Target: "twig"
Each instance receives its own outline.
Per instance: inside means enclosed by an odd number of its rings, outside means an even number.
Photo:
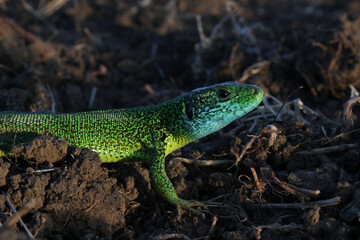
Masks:
[[[243,83],[244,82],[251,77],[257,75],[255,74],[259,74],[263,69],[268,69],[270,65],[270,61],[262,61],[254,64],[245,69],[245,70],[242,74],[240,78],[235,81],[241,83]]]
[[[239,43],[236,43],[232,48],[229,61],[229,69],[233,79],[235,81],[237,78],[234,68],[234,60],[236,52],[238,49],[240,45]]]
[[[302,155],[311,155],[320,154],[324,154],[337,151],[341,151],[343,150],[352,148],[357,146],[357,144],[342,144],[342,145],[326,147],[322,148],[318,148],[310,150],[304,151],[295,152],[297,153],[295,154]]]
[[[89,101],[88,108],[90,109],[92,108],[95,101],[97,91],[97,87],[93,87],[91,93]]]
[[[232,193],[229,193],[221,195],[215,197],[211,199],[206,200],[205,203],[207,206],[209,202],[213,202],[218,199],[228,197],[234,195]]]
[[[324,145],[328,144],[333,141],[339,138],[342,138],[350,134],[352,134],[360,131],[360,128],[346,132],[342,132],[339,134],[331,138],[331,139],[324,143]],[[321,142],[324,139],[320,139]]]
[[[32,199],[29,201],[24,205],[20,208],[20,210],[15,213],[5,222],[3,224],[0,229],[1,230],[4,228],[10,228],[18,222],[22,216],[26,215],[35,205],[36,201],[33,199]]]
[[[360,103],[360,97],[359,93],[355,88],[354,86],[350,85],[351,90],[351,94],[350,98],[344,105],[342,122],[346,129],[352,128],[353,126],[353,121],[351,117],[352,113],[352,108],[353,104],[358,103]]]
[[[165,4],[164,9],[166,11],[166,15],[164,19],[164,20],[159,28],[159,33],[163,34],[167,33],[170,28],[175,25],[176,20],[178,13],[177,9],[177,5],[176,0],[170,0]]]
[[[34,206],[36,202],[33,199],[28,202],[17,212],[15,208],[11,202],[8,198],[4,192],[3,194],[4,196],[6,201],[8,204],[14,215],[7,221],[9,223],[2,225],[6,227],[6,226],[10,227],[11,226],[17,222],[18,219],[23,227],[27,234],[31,239],[35,239],[34,237],[20,217],[28,213]]]
[[[276,114],[276,113],[272,107],[267,100],[268,99],[266,98],[271,96],[266,94],[265,95],[263,99],[263,103],[266,109],[275,116]],[[277,98],[276,101],[278,101]]]
[[[214,216],[212,220],[212,223],[206,238],[204,239],[208,240],[210,239],[213,234],[213,233],[215,229],[216,224],[218,220],[218,217],[216,216]]]
[[[181,157],[177,157],[171,160],[172,161],[178,160],[184,163],[197,165],[198,166],[214,166],[227,164],[234,163],[234,160],[227,160],[229,159],[221,160],[208,160],[190,159]]]
[[[269,225],[262,225],[255,228],[258,229],[274,229],[272,230],[287,232],[296,230],[300,231],[305,230],[304,226],[299,224],[295,224],[291,223],[286,225],[281,225],[277,222]]]
[[[42,17],[46,18],[50,16],[55,12],[58,10],[70,0],[53,0],[45,5],[45,6],[38,10],[38,13],[41,14]]]
[[[280,180],[276,177],[274,171],[271,176],[275,183],[282,187],[284,189],[288,192],[296,196],[305,198],[306,200],[310,200],[310,196],[308,195],[315,196],[316,196],[320,194],[320,190],[316,190],[312,191],[313,190],[306,190],[305,192],[305,189],[300,190],[300,188],[298,188],[292,185],[286,183]]]
[[[27,38],[28,40],[32,41],[36,40],[36,36],[33,34],[27,31],[23,28],[13,21],[5,18],[0,17],[0,23],[3,23],[7,25],[17,32],[18,33],[23,37]]]
[[[33,173],[45,173],[55,171],[57,169],[61,169],[59,168],[50,168],[48,169],[42,169],[34,170],[30,171],[31,175]]]
[[[330,119],[326,117],[321,113],[313,110],[306,106],[304,104],[301,100],[302,99],[295,99],[288,104],[294,104],[295,106],[296,107],[303,111],[306,114],[313,115],[319,118],[325,122],[326,124],[337,127],[341,125],[337,122]]]
[[[301,89],[303,88],[303,86],[299,86],[298,88],[288,95],[286,99],[281,107],[278,111],[277,115],[276,115],[271,123],[272,125],[275,122],[278,116],[285,105],[292,96]]]
[[[51,113],[56,113],[56,104],[54,96],[48,84],[46,84],[47,89],[49,93],[51,100]],[[42,82],[41,79],[40,82]]]
[[[230,170],[232,167],[236,166],[238,169],[238,165],[241,159],[242,159],[246,152],[250,147],[255,140],[258,136],[253,136],[250,141],[246,144],[244,149],[242,151],[239,157],[237,157],[236,162],[226,170]]]
[[[217,36],[219,31],[220,31],[221,28],[224,24],[231,16],[228,12],[227,14],[225,14],[222,18],[213,28],[210,35],[210,40],[213,41],[214,41]]]
[[[26,0],[21,0],[24,8],[26,10],[34,16],[39,20],[43,22],[53,33],[55,35],[57,35],[59,31],[48,21],[46,21],[45,17],[42,13],[35,9],[28,3],[27,4]]]
[[[316,197],[320,194],[320,190],[313,190],[301,188],[295,186],[291,184],[287,183],[287,186],[291,188],[297,192],[307,195],[311,196],[312,197]]]
[[[187,235],[178,233],[171,233],[167,234],[160,234],[156,236],[150,236],[150,239],[153,240],[161,240],[172,239],[176,238],[179,239],[190,240],[190,239]]]
[[[258,189],[260,190],[261,188],[257,174],[254,168],[251,167],[250,169],[253,175],[254,179],[255,182]]]
[[[329,65],[328,70],[326,76],[329,86],[331,92],[334,96],[339,98],[340,96],[335,89],[334,82],[335,84],[334,74],[335,76],[334,71],[335,67],[341,56],[343,48],[343,43],[340,41],[339,40],[338,48],[334,58],[331,61]]]
[[[255,128],[258,124],[258,119],[260,118],[255,118],[253,122],[250,127],[249,126],[248,132],[253,132]]]
[[[97,199],[92,205],[93,206],[90,206],[86,211],[85,209],[86,214],[88,212],[95,207],[95,205],[101,200]]]
[[[196,15],[196,19],[197,27],[200,39],[200,45],[202,49],[206,48],[210,43],[210,39],[209,38],[205,36],[201,20],[201,15]]]
[[[1,64],[0,65],[0,69],[4,70],[16,76],[18,75],[16,72],[9,67],[5,65]]]
[[[330,138],[328,136],[324,126],[322,126],[321,129],[324,135],[329,142]]]
[[[341,201],[341,197],[338,196],[334,197],[335,198],[325,200],[315,201],[303,203],[290,203],[286,204],[282,203],[277,203],[257,204],[251,204],[254,206],[264,208],[284,208],[312,208],[316,206],[323,207],[331,206],[339,204]]]
[[[159,45],[157,44],[153,44],[151,50],[151,58],[157,71],[157,72],[162,79],[167,79],[166,74],[164,70],[161,65],[157,59],[157,53]],[[148,85],[147,83],[146,85]]]

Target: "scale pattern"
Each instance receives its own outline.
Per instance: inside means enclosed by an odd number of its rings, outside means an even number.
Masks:
[[[190,206],[202,204],[197,202],[184,200],[178,197],[172,184],[165,173],[165,157],[174,150],[220,129],[254,109],[262,101],[263,91],[257,86],[233,83],[224,83],[194,90],[164,103],[157,105],[134,108],[62,114],[42,113],[0,112],[0,136],[6,136],[0,139],[0,150],[5,151],[9,149],[8,145],[21,142],[28,140],[38,135],[45,135],[66,138],[69,145],[88,148],[98,153],[103,162],[130,161],[147,161],[151,162],[150,173],[151,184],[159,194],[177,207],[180,214],[180,206],[196,213],[199,213]]]

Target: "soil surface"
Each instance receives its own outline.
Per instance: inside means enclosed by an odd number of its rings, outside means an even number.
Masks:
[[[88,0],[64,1],[10,1],[2,0],[0,6],[0,111],[17,111],[38,112],[42,111],[71,112],[140,106],[160,103],[193,89],[227,81],[256,84],[267,94],[264,102],[257,110],[220,131],[186,146],[167,157],[167,173],[181,198],[202,201],[208,205],[205,219],[184,210],[179,220],[174,207],[159,197],[150,186],[148,164],[138,162],[103,164],[95,152],[67,145],[66,139],[41,136],[31,141],[14,146],[8,155],[0,159],[0,222],[5,225],[0,228],[0,239],[30,239],[20,222],[11,226],[5,223],[13,214],[6,197],[18,211],[21,207],[32,204],[21,219],[36,239],[287,239],[360,239],[360,110],[359,106],[360,74],[360,2],[355,0],[277,1],[260,0],[250,1],[200,0],[132,1]]]

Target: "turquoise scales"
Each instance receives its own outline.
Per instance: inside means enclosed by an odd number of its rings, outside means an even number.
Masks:
[[[88,148],[98,153],[103,162],[132,161],[150,161],[150,178],[153,187],[161,196],[177,207],[179,214],[182,207],[194,212],[199,212],[191,207],[204,204],[194,201],[184,200],[178,197],[172,184],[165,173],[165,157],[171,152],[195,140],[203,137],[220,129],[254,109],[262,101],[263,91],[257,86],[234,83],[224,83],[194,90],[188,93],[161,104],[136,108],[63,114],[40,113],[0,112],[0,149],[4,152],[8,151],[14,141],[15,134],[17,142],[22,142],[30,139],[38,135],[44,135],[62,137],[67,139],[69,145]]]

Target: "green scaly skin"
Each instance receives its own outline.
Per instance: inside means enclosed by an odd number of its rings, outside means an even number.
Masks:
[[[9,112],[0,112],[0,150],[7,153],[12,145],[34,138],[39,135],[45,135],[66,138],[69,145],[91,149],[98,153],[103,162],[132,161],[150,161],[150,176],[152,187],[165,199],[176,206],[180,217],[180,208],[184,208],[198,214],[200,213],[192,207],[199,206],[206,207],[201,202],[185,200],[178,197],[173,186],[165,172],[165,157],[173,151],[195,140],[210,134],[220,129],[251,111],[262,101],[263,91],[256,86],[240,84],[231,82],[200,88],[161,104],[136,108],[86,112],[65,114]]]

